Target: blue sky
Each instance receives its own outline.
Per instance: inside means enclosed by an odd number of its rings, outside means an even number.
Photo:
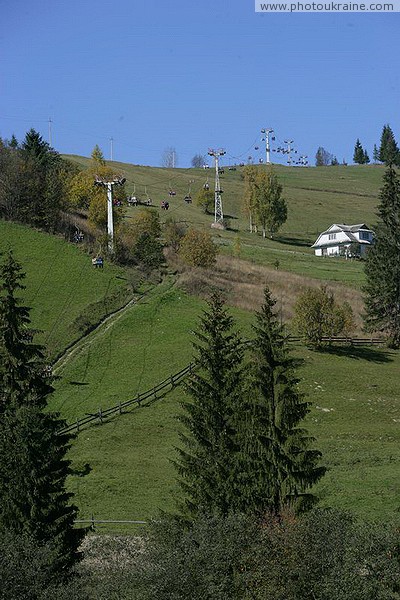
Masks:
[[[186,167],[195,153],[205,153],[209,147],[225,147],[231,163],[255,155],[254,142],[261,147],[259,130],[263,127],[274,127],[278,140],[294,139],[299,152],[313,157],[320,144],[339,158],[351,161],[356,137],[372,153],[373,143],[378,142],[383,123],[390,123],[399,141],[399,80],[400,14],[255,14],[253,0],[115,0],[111,2],[104,0],[0,0],[0,137],[9,138],[13,132],[20,140],[31,126],[48,138],[48,118],[52,119],[53,145],[59,152],[89,155],[94,145],[99,144],[106,157],[110,157],[110,137],[114,138],[114,160],[159,166],[163,149],[168,146],[176,147],[180,166]]]

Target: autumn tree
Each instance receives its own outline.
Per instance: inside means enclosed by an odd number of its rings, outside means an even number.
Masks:
[[[267,229],[271,238],[285,222],[287,218],[287,206],[286,202],[282,197],[283,188],[272,168],[268,168],[268,170],[260,169],[257,175],[255,193],[255,207],[258,221],[262,229],[262,236],[265,237]]]
[[[189,228],[189,229],[181,241],[179,255],[185,263],[192,266],[201,267],[210,267],[215,263],[218,250],[217,246],[213,243],[212,236],[207,231],[201,230],[197,230],[193,228]]]
[[[243,174],[245,183],[243,208],[246,215],[249,219],[249,232],[257,231],[256,208],[256,186],[258,170],[254,165],[247,165],[243,170]]]
[[[319,347],[322,343],[323,337],[331,337],[341,335],[349,336],[353,331],[355,326],[353,312],[350,305],[346,302],[341,305],[336,302],[333,293],[327,290],[324,285],[319,288],[307,288],[297,299],[294,310],[294,314],[293,325],[300,335],[304,336],[308,343],[315,347]]]

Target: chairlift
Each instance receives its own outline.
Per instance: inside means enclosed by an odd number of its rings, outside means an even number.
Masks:
[[[275,136],[272,136],[271,139],[273,141],[275,141]]]
[[[259,147],[257,146],[255,146],[255,150],[259,150]]]

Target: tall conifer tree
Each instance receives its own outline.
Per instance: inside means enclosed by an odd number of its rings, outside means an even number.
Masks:
[[[381,138],[379,153],[379,160],[387,165],[393,164],[399,166],[400,166],[400,153],[391,127],[388,124],[383,127]]]
[[[238,416],[237,454],[236,469],[239,484],[234,500],[234,507],[237,511],[279,515],[286,505],[293,505],[299,510],[311,504],[314,499],[308,490],[325,474],[325,468],[317,465],[321,456],[320,451],[309,449],[314,440],[300,424],[309,411],[309,403],[305,401],[297,386],[299,380],[295,374],[297,363],[289,354],[283,326],[279,324],[273,310],[275,303],[266,287],[264,303],[260,311],[256,315],[257,323],[254,329],[256,335],[252,351],[251,376],[250,385]]]
[[[59,576],[67,575],[75,561],[79,559],[78,547],[84,532],[73,527],[77,512],[77,508],[69,504],[72,496],[65,489],[66,478],[70,471],[69,462],[65,457],[70,445],[71,436],[58,434],[64,423],[57,414],[45,411],[47,398],[52,391],[52,378],[47,376],[44,370],[44,348],[32,342],[34,333],[30,328],[29,309],[21,304],[18,294],[24,287],[21,282],[24,276],[11,251],[0,268],[0,398],[1,402],[0,419],[0,532],[27,535],[39,546],[50,541],[54,549],[52,568]]]
[[[244,377],[242,361],[243,357],[243,345],[241,339],[233,330],[233,319],[228,314],[219,294],[214,294],[208,303],[208,309],[203,313],[199,329],[195,334],[197,340],[194,345],[199,371],[192,375],[186,388],[191,400],[183,403],[184,413],[181,419],[187,430],[181,436],[183,447],[179,451],[180,460],[176,465],[181,478],[180,482],[186,496],[185,509],[193,516],[202,510],[226,515],[233,503],[232,492],[232,467],[235,448],[234,414],[241,399],[242,382]]]
[[[366,313],[365,319],[367,330],[372,331],[380,331],[388,335],[390,346],[396,348],[400,347],[400,183],[394,167],[390,166],[386,171],[384,177],[384,184],[380,194],[380,203],[378,207],[379,221],[375,229],[375,240],[367,255],[365,270],[367,282],[364,288],[366,295],[365,299]]]

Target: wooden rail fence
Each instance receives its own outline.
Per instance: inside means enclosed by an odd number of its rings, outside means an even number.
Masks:
[[[89,414],[81,418],[76,419],[76,422],[69,424],[60,430],[60,434],[76,432],[78,433],[84,426],[94,422],[101,424],[108,417],[114,414],[122,414],[125,408],[135,405],[140,406],[142,402],[151,399],[157,399],[159,393],[169,388],[172,389],[181,382],[184,378],[195,370],[196,364],[192,362],[181,370],[173,375],[169,376],[156,386],[136,396],[135,398],[122,402],[117,405],[107,409],[99,408],[97,412]],[[332,344],[332,343],[345,344],[352,346],[377,345],[383,344],[385,340],[378,338],[357,338],[335,337],[323,337],[321,342]],[[303,342],[303,338],[294,336],[290,336],[286,339],[290,342]],[[248,340],[245,345],[250,345],[252,340]]]
[[[170,376],[154,387],[147,391],[137,395],[135,398],[122,402],[117,405],[107,409],[100,408],[96,413],[92,413],[77,419],[75,423],[70,424],[60,430],[60,434],[71,433],[75,431],[78,432],[86,425],[96,421],[101,424],[108,416],[115,414],[122,414],[125,409],[133,405],[140,406],[142,402],[151,399],[157,399],[159,393],[167,389],[172,389],[181,382],[183,378],[194,370],[196,364],[191,362],[190,364],[180,371]]]

